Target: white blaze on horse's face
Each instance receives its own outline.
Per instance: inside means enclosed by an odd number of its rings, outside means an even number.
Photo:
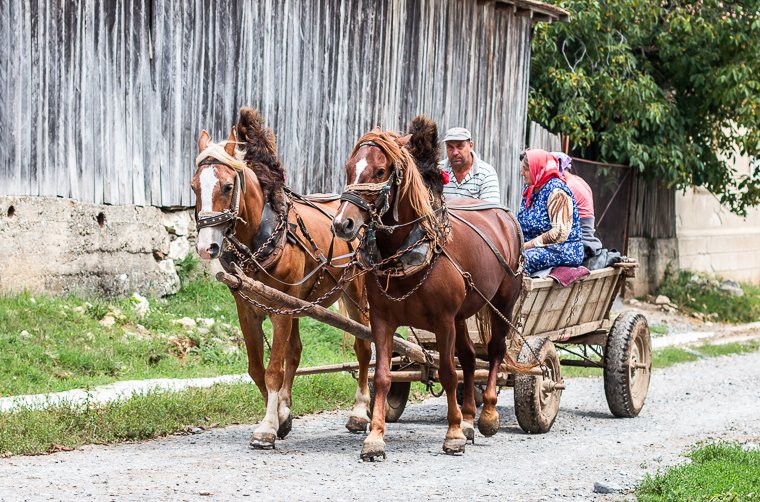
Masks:
[[[221,249],[224,237],[223,225],[200,228],[198,232],[196,247],[198,253],[204,259],[212,259],[217,257]],[[201,212],[209,212],[214,211],[213,205],[214,195],[219,193],[219,179],[217,175],[216,170],[212,165],[204,168],[200,173],[199,178],[197,197],[201,200]]]
[[[368,163],[365,156],[356,163],[355,168],[354,184],[358,183],[364,170],[365,170],[368,165]]]
[[[355,172],[352,184],[356,184],[360,178],[362,173],[367,167],[368,163],[364,155],[355,165]],[[338,224],[342,224],[345,215],[347,204],[343,203],[339,209],[339,211],[334,220]]]

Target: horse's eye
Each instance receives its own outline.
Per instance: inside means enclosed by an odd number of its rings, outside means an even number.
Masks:
[[[224,194],[228,194],[232,191],[233,187],[233,184],[227,184],[223,186],[223,192]]]
[[[385,170],[384,169],[380,169],[375,173],[375,177],[379,179],[383,178],[385,174]]]

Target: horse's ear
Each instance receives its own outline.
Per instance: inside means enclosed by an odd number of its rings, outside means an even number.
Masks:
[[[398,146],[403,147],[407,145],[411,139],[412,138],[412,134],[407,134],[407,135],[396,138],[395,141],[396,142]]]
[[[224,148],[226,153],[231,157],[235,157],[235,146],[237,142],[235,127],[233,126],[231,129],[229,138]]]
[[[208,132],[204,129],[201,133],[198,142],[198,153],[200,153],[205,150],[210,142],[210,136]]]

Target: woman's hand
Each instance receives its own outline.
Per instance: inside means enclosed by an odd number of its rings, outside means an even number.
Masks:
[[[527,250],[531,249],[535,247],[533,241],[529,241],[524,244],[524,249]]]

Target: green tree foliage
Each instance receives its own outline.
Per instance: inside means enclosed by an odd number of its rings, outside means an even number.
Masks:
[[[760,0],[721,1],[717,0],[677,1],[618,0],[613,2],[590,0],[556,0],[556,4],[570,12],[570,22],[536,25],[532,45],[531,87],[529,117],[555,132],[568,136],[578,153],[591,159],[628,164],[671,187],[704,186],[719,197],[721,201],[740,215],[749,207],[760,203],[760,32]],[[731,159],[738,153],[753,158],[751,175],[736,173]]]

